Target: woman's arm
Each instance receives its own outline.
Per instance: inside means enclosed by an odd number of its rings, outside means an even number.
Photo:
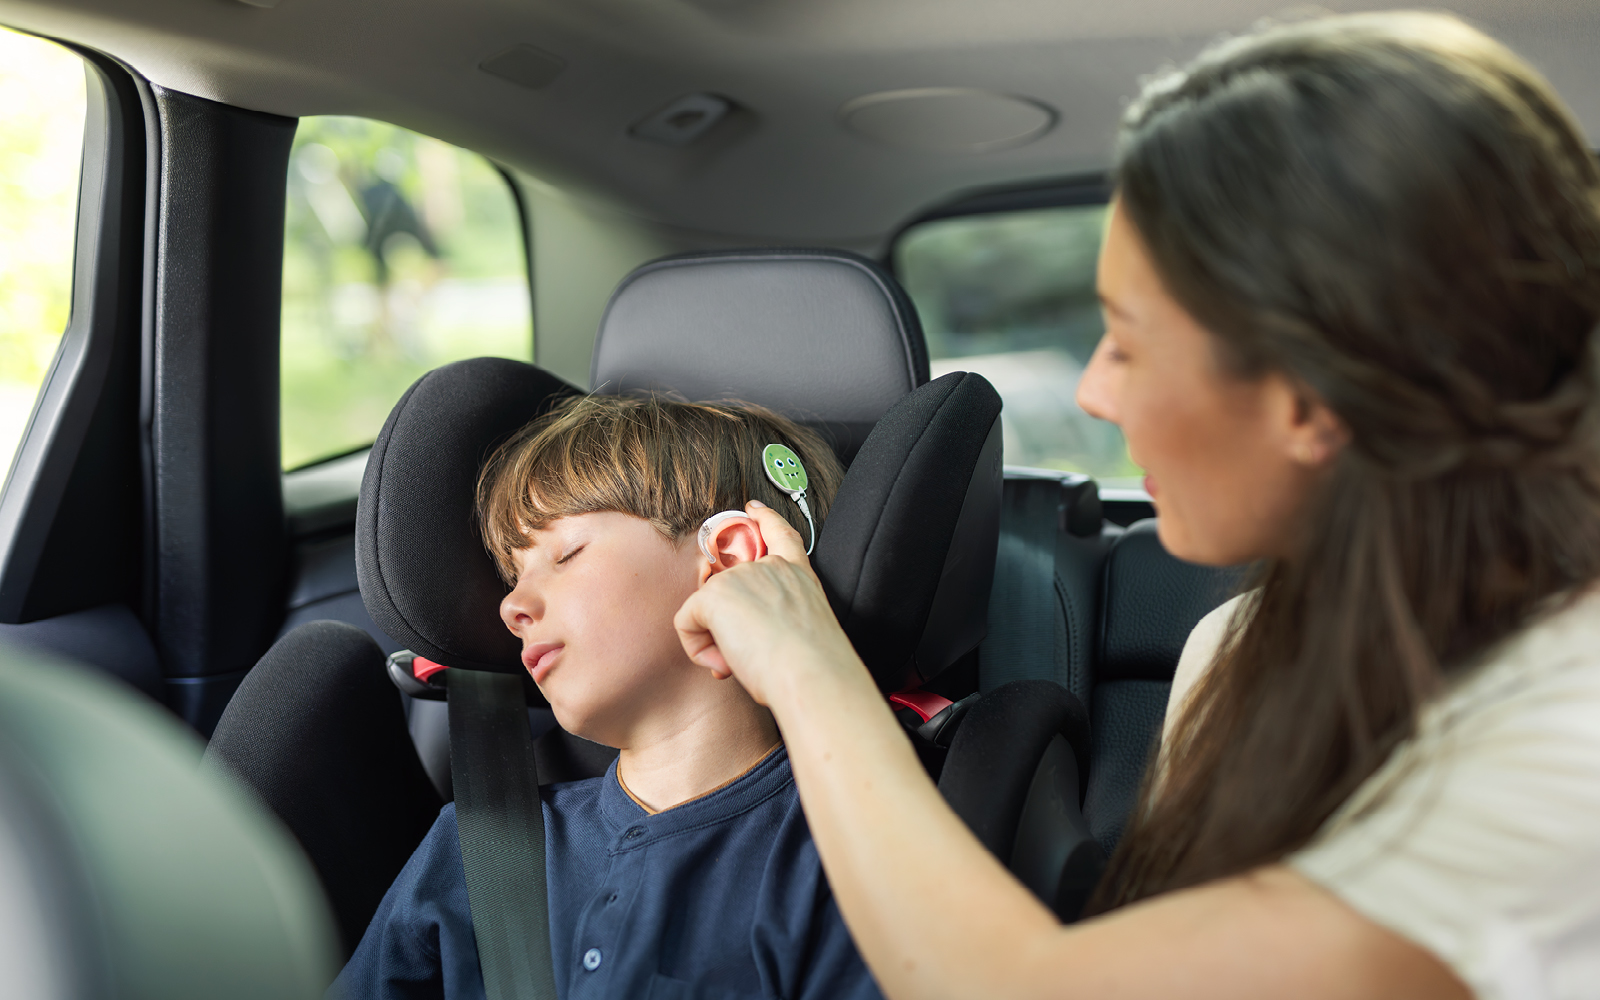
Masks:
[[[842,911],[867,963],[894,1000],[984,997],[1152,997],[1454,998],[1467,996],[1459,981],[1427,952],[1362,917],[1333,896],[1286,868],[1275,868],[1152,900],[1066,929],[984,849],[942,800],[834,617],[805,559],[800,536],[773,512],[752,507],[768,543],[770,556],[713,577],[679,612],[677,624],[688,653],[720,675],[733,674],[774,713],[785,739],[809,824]]]

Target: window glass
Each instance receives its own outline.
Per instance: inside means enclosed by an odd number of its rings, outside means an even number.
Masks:
[[[69,318],[75,241],[77,199],[83,144],[85,109],[85,71],[80,57],[58,45],[0,27],[0,464],[0,470],[9,466]]]
[[[959,369],[982,373],[1002,395],[1005,463],[1090,474],[1109,487],[1139,487],[1141,473],[1128,459],[1125,443],[1117,427],[1089,417],[1073,402],[1077,381],[1104,329],[1095,292],[1095,269],[1105,221],[1105,205],[1093,205],[1020,211],[936,220],[911,228],[897,242],[894,253],[897,273],[915,303],[926,334],[934,377]]]
[[[287,189],[282,326],[282,462],[287,470],[369,445],[400,395],[422,373],[452,360],[489,355],[532,360],[532,318],[522,225],[513,195],[504,177],[479,155],[391,125],[365,119],[333,116],[302,118],[293,143]]]

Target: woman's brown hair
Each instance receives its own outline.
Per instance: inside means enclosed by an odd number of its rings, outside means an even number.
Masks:
[[[843,476],[840,463],[818,434],[766,408],[746,403],[691,403],[660,397],[590,395],[568,398],[515,433],[491,455],[478,480],[478,512],[484,542],[508,584],[517,578],[511,552],[532,544],[530,532],[560,517],[603,511],[621,512],[649,520],[669,541],[684,541],[711,514],[759,500],[780,513],[806,538],[810,530],[794,501],[771,484],[762,467],[762,452],[768,444],[780,443],[794,450],[809,472],[808,500],[819,531]]]
[[[1500,44],[1446,14],[1344,16],[1269,28],[1213,48],[1188,67],[1151,83],[1126,114],[1116,175],[1119,208],[1138,231],[1169,291],[1212,333],[1223,378],[1283,373],[1337,414],[1349,433],[1289,555],[1258,567],[1252,596],[1164,747],[1090,909],[1099,910],[1272,863],[1301,846],[1413,731],[1419,708],[1449,680],[1557,600],[1600,577],[1600,465],[1597,434],[1595,326],[1600,316],[1600,172],[1577,127],[1547,82]]]

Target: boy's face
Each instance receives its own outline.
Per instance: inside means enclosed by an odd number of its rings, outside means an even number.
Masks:
[[[673,616],[697,586],[701,557],[695,543],[673,544],[644,519],[621,513],[599,512],[561,518],[533,532],[534,544],[513,554],[519,574],[515,587],[501,603],[501,618],[522,643],[524,664],[566,730],[608,746],[628,746],[653,710],[673,702],[685,685],[703,684],[709,675],[686,658],[673,627]]]

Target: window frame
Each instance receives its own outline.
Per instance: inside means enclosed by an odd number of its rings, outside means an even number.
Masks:
[[[75,43],[14,29],[65,48],[83,59],[86,84],[85,126],[76,211],[69,318],[0,490],[0,623],[23,621],[55,522],[84,452],[120,347],[137,358],[140,335],[148,165],[144,99],[136,77],[114,59]],[[142,495],[107,499],[142,504]]]

